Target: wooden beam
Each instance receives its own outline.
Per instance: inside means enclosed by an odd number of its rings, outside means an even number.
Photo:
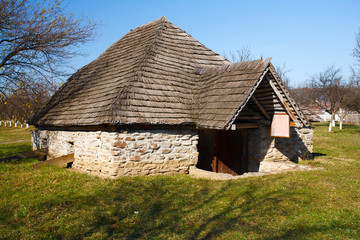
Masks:
[[[258,120],[263,119],[262,117],[258,116],[246,116],[242,115],[240,116],[239,116],[235,119],[240,120]]]
[[[253,128],[257,128],[262,124],[254,123],[247,123],[245,124],[236,124],[236,128],[239,129],[246,129]]]
[[[67,164],[73,162],[74,160],[74,153],[72,153],[64,156],[52,159],[51,159],[37,163],[33,164],[33,168],[36,168],[34,169],[41,167],[45,165],[54,165],[65,168],[66,166],[67,168]]]
[[[217,166],[218,166],[217,156],[214,156],[213,165],[213,170],[214,172],[218,172]]]
[[[261,111],[267,119],[270,119],[270,116],[262,106],[253,94],[252,97],[252,98]]]

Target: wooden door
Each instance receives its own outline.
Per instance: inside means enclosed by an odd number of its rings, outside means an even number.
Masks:
[[[246,130],[220,130],[216,132],[216,144],[215,155],[213,165],[213,171],[221,173],[228,173],[234,175],[239,175],[247,172],[247,134]]]

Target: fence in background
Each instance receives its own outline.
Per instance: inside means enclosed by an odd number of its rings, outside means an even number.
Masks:
[[[348,114],[344,119],[344,123],[360,123],[360,114]],[[322,120],[323,121],[330,121],[331,117],[331,115],[327,114],[326,115],[322,114],[323,115],[318,115]],[[335,121],[339,121],[340,119],[341,118],[337,115],[335,115]]]
[[[13,121],[6,121],[0,120],[0,127],[3,127],[1,126],[6,127],[22,128],[24,127],[29,128],[29,124],[22,123]]]
[[[350,114],[346,116],[344,120],[345,123],[360,123],[360,114]]]

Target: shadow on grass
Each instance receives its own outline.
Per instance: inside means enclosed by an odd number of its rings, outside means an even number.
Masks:
[[[72,225],[81,225],[86,224],[86,228],[68,235],[71,230],[53,232],[53,236],[64,238],[71,236],[76,238],[100,236],[107,239],[135,239],[142,238],[161,239],[173,237],[183,239],[208,239],[214,237],[221,236],[231,229],[245,233],[261,233],[264,228],[261,224],[248,219],[254,219],[260,214],[271,214],[275,216],[285,216],[288,210],[281,205],[284,200],[295,203],[301,196],[302,202],[311,201],[300,194],[283,190],[267,191],[265,186],[250,183],[245,186],[236,186],[239,182],[224,182],[215,190],[211,185],[211,181],[201,182],[199,187],[194,179],[189,185],[188,179],[179,181],[170,177],[159,177],[150,179],[125,180],[120,186],[100,190],[95,194],[69,199],[65,201],[58,199],[52,199],[41,203],[41,208],[51,212],[65,207],[67,212],[75,212],[79,211],[86,212],[86,216],[80,215]],[[190,189],[193,183],[194,189]],[[229,192],[231,188],[234,192]]]
[[[328,155],[323,153],[314,152],[313,154],[314,158]]]
[[[23,142],[25,143],[8,144],[4,144],[0,145],[0,158],[6,157],[19,154],[25,152],[31,151],[32,149],[31,144],[27,143],[29,142]]]
[[[357,223],[351,224],[346,223],[342,220],[333,220],[326,224],[317,224],[316,226],[312,226],[303,224],[300,224],[282,234],[272,237],[264,238],[264,240],[290,239],[312,239],[313,237],[317,239],[358,239],[358,233],[360,229]],[[333,230],[337,232],[336,234],[332,234]]]

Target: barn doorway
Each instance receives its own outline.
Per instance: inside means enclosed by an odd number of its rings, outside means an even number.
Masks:
[[[247,133],[246,129],[242,129],[238,130],[199,130],[199,140],[198,147],[199,155],[197,167],[206,170],[221,173],[226,173],[234,175],[240,175],[247,172]]]

